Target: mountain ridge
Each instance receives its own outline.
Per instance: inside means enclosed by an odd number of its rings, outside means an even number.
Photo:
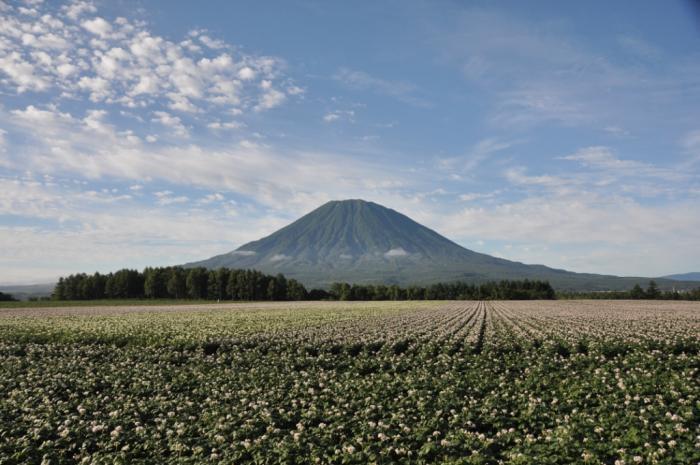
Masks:
[[[677,281],[700,281],[700,272],[689,272],[687,273],[681,273],[663,276],[662,278]]]
[[[540,265],[530,265],[495,257],[467,249],[401,213],[373,202],[355,199],[327,202],[288,225],[263,238],[249,242],[230,252],[183,265],[187,267],[201,266],[212,268],[224,267],[257,269],[266,273],[282,273],[311,287],[328,287],[332,282],[341,281],[362,284],[380,283],[405,285],[455,281],[481,282],[505,279],[540,279],[549,281],[558,290],[625,290],[637,284],[645,286],[650,278],[623,277],[572,272]],[[677,286],[679,282],[659,279],[660,288],[671,288],[671,283]]]

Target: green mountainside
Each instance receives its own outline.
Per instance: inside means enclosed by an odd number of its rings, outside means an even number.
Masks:
[[[649,278],[629,278],[592,274],[575,273],[539,265],[527,265],[468,250],[398,212],[375,203],[361,200],[345,200],[328,202],[294,222],[266,237],[246,244],[233,251],[202,261],[186,264],[186,267],[203,266],[209,268],[252,268],[268,273],[282,273],[311,287],[327,287],[333,282],[398,284],[403,285],[458,281],[480,282],[505,279],[546,279],[558,290],[626,290],[638,283],[645,287]],[[671,282],[678,288],[680,282],[658,279],[661,288],[671,287]]]
[[[662,277],[665,279],[683,281],[700,281],[700,272],[692,272],[688,273],[684,273],[670,275]]]

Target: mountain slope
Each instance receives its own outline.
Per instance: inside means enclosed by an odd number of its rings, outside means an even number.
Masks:
[[[637,283],[645,286],[649,279],[574,273],[538,265],[527,265],[486,255],[466,249],[402,214],[372,202],[356,200],[329,202],[265,238],[248,243],[231,252],[185,266],[248,268],[257,269],[267,273],[282,273],[309,286],[327,287],[331,282],[342,281],[357,283],[378,283],[408,285],[461,280],[476,282],[505,279],[546,279],[559,289],[587,290],[627,289]],[[660,287],[665,287],[666,281],[659,280]]]
[[[700,281],[700,272],[692,272],[688,273],[684,273],[670,275],[662,277],[665,279],[681,281]]]

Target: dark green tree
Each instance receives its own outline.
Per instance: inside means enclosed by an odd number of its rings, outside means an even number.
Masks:
[[[185,274],[183,269],[179,267],[174,267],[170,269],[168,280],[167,280],[166,286],[169,297],[177,299],[186,298],[186,279]]]
[[[644,299],[646,296],[646,294],[639,284],[635,284],[633,288],[629,293],[629,297],[632,299]]]
[[[652,279],[649,283],[647,288],[645,292],[645,295],[647,299],[657,299],[660,297],[661,293],[658,288],[658,287],[657,283],[653,280]]]
[[[208,273],[206,269],[201,267],[189,269],[186,278],[186,284],[187,296],[192,299],[206,299],[207,295],[207,285]]]

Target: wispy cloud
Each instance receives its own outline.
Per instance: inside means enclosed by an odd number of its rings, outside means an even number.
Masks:
[[[325,114],[322,119],[324,122],[329,123],[338,122],[344,120],[351,122],[354,122],[355,111],[351,110],[334,110]]]
[[[677,61],[669,61],[657,45],[641,37],[624,35],[613,38],[618,46],[599,49],[583,38],[565,20],[535,21],[493,8],[466,7],[456,10],[452,27],[433,31],[434,46],[441,52],[442,61],[459,69],[467,81],[493,98],[490,120],[494,126],[524,129],[545,125],[610,127],[624,125],[620,122],[639,118],[655,108],[653,102],[663,99],[666,105],[675,92],[697,88],[698,78],[692,68]],[[619,60],[620,51],[644,60]],[[690,87],[680,82],[695,83]]]
[[[419,96],[417,86],[409,82],[403,81],[389,80],[373,76],[363,71],[341,68],[334,76],[335,79],[350,88],[359,90],[375,92],[375,93],[388,96],[405,103],[421,107],[432,106],[429,101]]]
[[[354,157],[337,153],[298,152],[273,148],[244,140],[237,146],[215,149],[195,143],[183,144],[179,143],[151,145],[131,133],[120,131],[100,118],[99,130],[94,123],[49,106],[42,108],[29,106],[22,110],[15,110],[10,114],[0,112],[0,118],[13,133],[22,136],[26,141],[22,148],[4,155],[4,162],[8,167],[18,170],[28,169],[43,173],[91,179],[116,180],[130,184],[154,180],[198,188],[239,193],[268,206],[293,205],[311,206],[334,197],[352,197],[357,190],[376,189],[387,189],[404,185],[400,173],[387,175],[376,162],[360,160]],[[176,130],[182,130],[180,121],[167,114],[156,114],[156,122]],[[285,166],[285,170],[273,170],[269,167]],[[37,124],[41,124],[42,132],[34,131]]]
[[[483,162],[497,153],[508,149],[515,145],[515,142],[500,140],[496,138],[487,138],[481,140],[468,150],[466,154],[459,156],[443,158],[439,159],[439,166],[443,169],[447,169],[452,172],[467,173],[472,171],[479,166]]]

